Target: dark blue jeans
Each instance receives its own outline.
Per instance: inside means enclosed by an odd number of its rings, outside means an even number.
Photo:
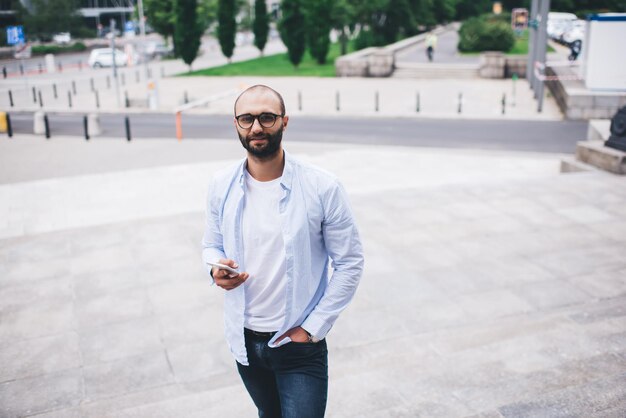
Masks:
[[[253,401],[258,409],[260,418],[320,418],[324,417],[327,400],[328,376],[327,346],[325,340],[315,343],[289,343],[277,348],[270,348],[267,344],[270,338],[257,336],[246,332],[245,337],[249,366],[243,366],[237,362],[238,371]]]

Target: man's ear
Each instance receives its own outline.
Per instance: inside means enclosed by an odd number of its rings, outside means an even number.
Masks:
[[[237,127],[237,120],[235,116],[233,119],[233,120],[235,127],[236,129]]]
[[[289,116],[285,115],[282,119],[283,119],[283,130],[286,130],[289,120]]]

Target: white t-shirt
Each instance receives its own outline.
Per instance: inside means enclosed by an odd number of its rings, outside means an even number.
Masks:
[[[286,302],[285,251],[279,209],[279,202],[283,195],[280,178],[266,182],[256,181],[246,170],[245,175],[246,189],[242,225],[244,249],[244,260],[246,272],[251,275],[244,284],[245,288],[245,301],[244,326],[255,331],[270,332],[279,330],[284,323]]]

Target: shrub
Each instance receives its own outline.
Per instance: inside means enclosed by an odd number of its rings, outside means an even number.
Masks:
[[[482,16],[468,19],[464,22],[459,31],[459,40],[458,49],[463,52],[501,51],[504,52],[511,50],[515,43],[515,35],[508,22],[498,19],[492,19]]]
[[[32,54],[35,55],[56,54],[70,52],[81,52],[87,49],[85,44],[81,42],[77,42],[69,46],[52,45],[48,45],[32,46]]]

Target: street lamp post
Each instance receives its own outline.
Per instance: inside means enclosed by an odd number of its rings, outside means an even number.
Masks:
[[[111,19],[110,24],[111,41],[112,61],[113,80],[114,80],[116,99],[118,109],[120,107],[120,103],[119,86],[117,74],[116,54],[115,41],[115,19]]]

